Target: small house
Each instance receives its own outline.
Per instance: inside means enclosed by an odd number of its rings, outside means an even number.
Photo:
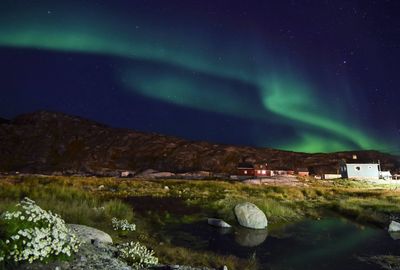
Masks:
[[[133,177],[133,176],[135,173],[136,172],[128,171],[121,171],[120,173],[120,177],[123,178]]]
[[[380,173],[380,177],[385,180],[391,180],[393,179],[391,174],[390,171],[381,171]]]
[[[255,174],[255,172],[254,165],[250,163],[239,163],[237,167],[237,174],[240,176],[254,176]]]
[[[301,176],[309,176],[309,170],[306,168],[299,168],[296,170],[298,175]]]
[[[288,171],[284,170],[276,170],[273,172],[277,175],[282,176],[288,175]]]
[[[255,172],[254,176],[255,175],[257,177],[262,177],[273,176],[274,174],[275,173],[271,170],[267,169],[267,164],[257,164],[254,166]]]
[[[380,164],[374,163],[351,163],[341,162],[339,168],[340,173],[342,177],[343,178],[362,179],[360,180],[365,179],[378,180],[380,177]]]

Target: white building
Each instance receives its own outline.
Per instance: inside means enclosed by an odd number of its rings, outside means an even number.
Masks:
[[[344,163],[344,162],[340,164],[340,173],[342,177],[342,178],[363,179],[377,180],[380,179],[380,164],[372,163]]]
[[[340,162],[340,173],[343,178],[347,178],[365,180],[375,180],[382,179],[387,180],[392,178],[390,171],[381,171],[380,164],[378,163],[350,163]]]
[[[391,171],[381,171],[380,173],[382,174],[380,175],[382,179],[387,180],[392,180],[392,176],[390,172]]]

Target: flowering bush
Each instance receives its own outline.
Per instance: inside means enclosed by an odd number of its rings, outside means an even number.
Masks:
[[[113,229],[117,231],[117,230],[124,231],[135,231],[136,229],[136,225],[134,224],[130,224],[126,219],[122,220],[118,220],[117,218],[113,217],[112,220]]]
[[[130,243],[125,243],[119,246],[119,251],[121,259],[122,258],[126,261],[135,269],[139,269],[143,267],[146,267],[158,264],[158,258],[154,256],[154,251],[148,249],[144,246],[138,242],[128,242]]]
[[[62,259],[71,256],[73,252],[77,252],[80,244],[76,236],[70,232],[62,218],[50,211],[46,211],[41,208],[32,200],[25,198],[17,205],[17,210],[12,212],[8,211],[4,212],[0,217],[1,227],[2,233],[0,243],[0,261],[11,262],[15,262],[26,261],[30,263],[37,260],[43,261],[47,261],[58,258]]]

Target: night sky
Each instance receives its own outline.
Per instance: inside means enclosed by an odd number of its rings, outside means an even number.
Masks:
[[[52,110],[80,116],[114,126],[161,133],[194,140],[202,140],[221,143],[267,147],[306,152],[325,152],[362,149],[372,149],[400,155],[400,1],[333,1],[324,0],[306,1],[216,1],[167,0],[85,1],[2,1],[0,3],[0,117],[7,118],[38,110]]]

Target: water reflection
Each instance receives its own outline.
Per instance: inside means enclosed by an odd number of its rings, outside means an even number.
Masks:
[[[266,240],[268,235],[268,231],[266,230],[254,230],[243,228],[238,228],[235,232],[235,241],[240,245],[246,247],[255,247],[261,244]]]
[[[390,235],[393,240],[399,240],[400,238],[400,232],[389,232]]]

